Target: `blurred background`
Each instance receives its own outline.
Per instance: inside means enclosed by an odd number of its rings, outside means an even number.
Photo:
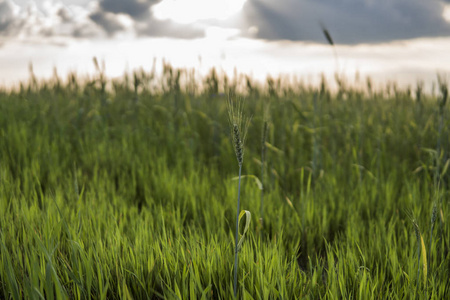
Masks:
[[[403,86],[414,85],[419,81],[425,81],[425,90],[430,90],[437,75],[450,72],[450,1],[446,0],[281,0],[277,1],[261,0],[64,0],[39,1],[19,0],[0,0],[0,86],[11,86],[30,77],[30,64],[37,78],[51,78],[56,71],[63,79],[70,71],[82,76],[93,74],[96,70],[92,60],[94,56],[104,63],[106,76],[117,77],[139,68],[161,72],[165,62],[176,68],[195,69],[199,76],[207,74],[212,67],[231,76],[241,72],[263,82],[269,73],[273,76],[282,75],[300,79],[307,84],[318,84],[322,74],[332,79],[336,73],[346,77],[356,85],[370,77],[375,85],[383,85],[392,80]]]

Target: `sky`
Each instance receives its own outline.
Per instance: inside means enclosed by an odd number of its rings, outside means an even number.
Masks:
[[[401,85],[415,85],[420,79],[430,86],[439,74],[450,74],[450,0],[197,0],[48,0],[44,1],[18,0],[0,0],[0,85],[11,85],[28,78],[30,63],[37,77],[50,78],[55,67],[60,76],[74,71],[81,76],[94,73],[93,56],[105,62],[107,76],[115,77],[141,67],[149,71],[155,61],[159,69],[164,61],[176,67],[193,68],[205,75],[212,66],[231,75],[236,70],[263,81],[268,74],[275,76],[281,74],[298,78],[307,83],[317,83],[322,73],[331,78],[336,72],[352,79],[357,74],[362,78],[369,76],[381,85],[389,81],[396,81]],[[328,45],[323,29],[328,30],[335,47]]]

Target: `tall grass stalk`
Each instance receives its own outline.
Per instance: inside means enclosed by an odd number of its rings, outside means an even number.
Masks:
[[[426,286],[427,280],[427,257],[425,245],[422,234],[421,233],[420,228],[417,222],[412,213],[410,217],[413,224],[414,229],[417,241],[417,255],[418,265],[417,278],[416,293],[418,292],[420,279],[420,276],[421,258],[422,260],[423,276],[424,286]]]
[[[244,146],[247,132],[250,121],[251,120],[243,115],[243,110],[242,101],[239,101],[233,105],[232,100],[228,100],[228,113],[229,121],[231,129],[231,134],[234,148],[239,168],[238,192],[237,203],[236,221],[235,242],[235,253],[234,274],[234,278],[233,289],[235,298],[237,295],[237,282],[238,260],[238,256],[239,246],[238,244],[239,232],[240,199],[241,179],[242,168],[244,156]]]
[[[433,232],[435,223],[437,216],[437,199],[435,199],[435,201],[433,203],[432,214],[431,219],[430,238],[429,250],[428,261],[428,269],[430,272],[431,268],[430,264],[431,260],[431,252],[432,246]]]
[[[240,202],[240,198],[241,180],[241,176],[242,164],[240,164],[239,167],[239,173],[238,194],[237,206],[236,221],[235,242],[235,251],[234,256],[235,254],[234,271],[233,291],[235,298],[237,295],[237,281],[238,261],[238,245],[239,225],[239,220]]]
[[[318,127],[321,126],[317,124],[320,113],[318,106],[318,95],[319,94],[315,93],[313,99],[313,109],[314,113],[313,122],[314,133],[313,136],[313,151],[312,168],[314,179],[316,179],[318,173],[320,168],[319,164],[319,154]]]
[[[327,41],[332,48],[333,49],[333,53],[335,60],[336,68],[336,72],[339,72],[339,66],[338,57],[334,41],[333,40],[331,35],[328,30],[325,26],[324,24],[320,24],[321,26],[322,31]]]
[[[98,73],[98,77],[99,76],[97,80],[94,80],[94,82],[98,81],[100,84],[101,102],[102,106],[106,105],[106,87],[107,81],[105,73],[105,62],[103,61],[101,67],[96,57],[93,57],[93,62],[96,69]]]
[[[439,79],[439,84],[441,91],[442,97],[438,103],[439,107],[439,119],[438,132],[436,150],[436,158],[435,181],[435,185],[436,187],[439,183],[440,179],[440,169],[441,151],[442,145],[441,147],[442,139],[442,134],[444,123],[444,110],[448,92],[445,83],[441,83],[442,79]]]
[[[267,133],[269,126],[266,116],[265,116],[262,130],[261,149],[261,193],[260,210],[260,214],[261,232],[262,234],[264,223],[263,224],[264,217],[264,168],[265,160],[266,144]]]
[[[446,156],[441,154],[442,145],[442,136],[443,136],[445,105],[447,101],[448,95],[448,89],[446,81],[443,76],[438,75],[438,83],[441,94],[441,97],[438,103],[439,107],[439,125],[437,142],[436,157],[436,161],[435,180],[434,184],[436,189],[438,190],[441,182],[441,174],[440,165],[441,159]],[[440,228],[439,232],[441,244],[443,247],[443,236],[442,234],[443,228],[442,219],[439,224],[440,224]]]

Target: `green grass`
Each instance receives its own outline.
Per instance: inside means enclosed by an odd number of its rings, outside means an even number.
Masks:
[[[199,92],[199,83],[187,80],[189,72],[167,68],[161,78],[143,73],[110,82],[103,78],[84,81],[73,75],[67,82],[55,79],[45,82],[34,79],[15,91],[0,90],[0,299],[128,299],[229,299],[233,297],[234,243],[237,185],[233,179],[238,171],[227,118],[227,97],[221,91],[230,91],[246,98],[245,113],[253,116],[245,144],[245,162],[242,166],[242,178],[241,209],[250,211],[253,220],[239,254],[238,295],[239,299],[317,299],[321,298],[398,299],[424,298],[443,299],[450,291],[449,222],[447,161],[449,157],[447,106],[440,105],[439,99],[422,93],[418,103],[405,91],[394,89],[362,91],[343,84],[337,94],[331,93],[324,82],[320,90],[269,79],[268,89],[262,88],[246,77],[247,84],[224,79],[214,71],[203,80],[204,92]],[[419,273],[417,240],[409,213],[414,215],[426,247],[427,278]],[[261,129],[269,118],[264,166],[261,170]],[[264,175],[264,231],[260,222],[261,191],[254,176],[260,177]],[[438,216],[431,231],[434,202]],[[269,117],[263,113],[270,101]],[[435,183],[439,171],[439,190]]]

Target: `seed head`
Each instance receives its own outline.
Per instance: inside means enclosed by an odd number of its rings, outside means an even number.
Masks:
[[[419,226],[413,212],[411,211],[407,211],[406,213],[409,218],[411,221],[412,222],[416,237],[419,242],[420,238],[421,235]]]
[[[239,166],[242,166],[244,155],[244,148],[245,140],[250,120],[249,118],[244,117],[241,102],[236,103],[238,104],[233,104],[231,100],[228,103],[228,113],[229,121],[231,129],[231,135],[236,156]]]
[[[433,205],[432,214],[431,221],[431,225],[433,226],[437,218],[437,205],[436,200]]]
[[[239,166],[241,166],[243,162],[244,152],[244,148],[243,141],[241,138],[241,136],[238,125],[237,124],[233,124],[233,142],[237,159]]]
[[[443,110],[444,107],[446,103],[448,96],[447,78],[443,77],[445,76],[438,75],[438,83],[441,93],[441,98],[439,102],[440,109]]]

